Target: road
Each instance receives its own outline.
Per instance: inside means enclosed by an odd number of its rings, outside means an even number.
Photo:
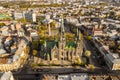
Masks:
[[[98,62],[97,60],[99,59],[97,57],[99,56],[97,54],[99,53],[96,53],[95,49],[90,43],[87,39],[84,39],[84,42],[86,50],[89,50],[91,53],[90,59],[90,63],[97,67],[101,67],[101,66]]]
[[[38,68],[34,70],[28,70],[28,69],[23,72],[18,73],[14,73],[15,76],[25,75],[29,75],[42,74],[64,74],[77,73],[85,73],[94,75],[98,75],[96,74],[101,75],[101,74],[104,75],[109,75],[107,74],[112,75],[119,75],[120,73],[120,72],[115,73],[117,72],[116,71],[112,72],[114,71],[110,72],[107,72],[103,70],[99,69],[95,69],[94,71],[90,70],[84,70],[81,68],[73,68],[75,67],[71,68],[63,68],[65,67],[61,68],[56,68],[58,67],[54,68]]]
[[[76,73],[80,73],[95,74],[107,74],[116,75],[120,74],[120,71],[115,72],[117,71],[107,71],[106,69],[102,68],[95,68],[94,70],[90,70],[82,67],[76,67],[68,66],[64,67],[66,66],[60,67],[53,66],[47,67],[49,66],[45,67],[41,67],[33,69],[30,67],[26,67],[22,68],[19,72],[14,72],[15,75],[22,75],[20,74],[24,75],[23,74],[27,75],[27,74],[31,75],[38,74],[63,74]]]
[[[89,40],[85,39],[84,38],[84,42],[86,50],[89,50],[91,53],[90,60],[90,64],[93,64],[97,69],[98,67],[101,71],[108,72],[109,70],[109,69],[105,64],[104,66],[99,63],[99,60],[101,59],[98,58],[100,53],[96,51],[98,50],[93,46],[91,44]]]

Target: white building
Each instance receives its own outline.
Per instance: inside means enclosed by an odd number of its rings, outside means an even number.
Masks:
[[[89,80],[89,76],[86,74],[71,74],[71,80]]]
[[[58,80],[89,80],[89,76],[88,75],[83,73],[79,74],[80,73],[74,73],[76,74],[64,75],[60,75],[58,76]]]
[[[14,19],[16,20],[19,19],[24,18],[24,14],[21,12],[15,12],[12,14]]]
[[[120,58],[119,53],[111,53],[108,47],[109,46],[101,45],[97,45],[99,44],[94,41],[96,40],[93,40],[93,41],[95,45],[104,57],[105,60],[107,65],[108,66],[110,70],[120,70]]]
[[[70,80],[70,75],[59,75],[58,78],[58,80]]]
[[[5,72],[0,79],[1,80],[14,80],[14,78],[12,74],[12,72],[8,71],[10,72]]]

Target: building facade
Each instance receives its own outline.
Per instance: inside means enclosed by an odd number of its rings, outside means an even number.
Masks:
[[[17,20],[18,19],[24,18],[24,14],[21,12],[13,12],[12,15],[13,19]]]

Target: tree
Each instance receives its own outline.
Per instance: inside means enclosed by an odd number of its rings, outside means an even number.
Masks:
[[[49,36],[47,38],[49,41],[53,41],[54,40],[54,36]]]
[[[3,7],[8,8],[9,7],[8,3],[4,3],[3,6]]]
[[[33,55],[36,56],[38,52],[36,51],[38,50],[33,50]]]
[[[53,28],[54,30],[56,23],[56,22],[54,21],[50,23],[52,29]]]
[[[5,23],[0,23],[0,26],[5,26]]]
[[[40,40],[40,44],[44,44],[44,40]]]
[[[95,68],[95,66],[91,64],[89,64],[88,67],[90,70],[94,70]]]
[[[9,21],[13,19],[9,17],[8,17],[3,19],[4,20],[5,20]]]
[[[120,44],[118,47],[119,51],[120,49]]]
[[[39,41],[35,40],[32,41],[32,46],[34,49],[38,49],[38,47]]]
[[[65,36],[66,34],[66,39],[69,40],[73,41],[74,39],[74,35],[70,33],[66,33]]]
[[[116,46],[114,42],[112,42],[109,46],[109,47],[111,50],[115,50],[116,49],[115,46]]]
[[[17,21],[25,24],[27,22],[25,18],[20,18],[22,19],[18,19]]]
[[[92,40],[92,36],[88,35],[90,36],[87,36],[88,41],[89,40]]]
[[[78,56],[75,61],[75,63],[79,65],[82,64],[82,61]]]
[[[91,54],[92,53],[88,50],[85,51],[85,55],[88,59],[89,58]]]

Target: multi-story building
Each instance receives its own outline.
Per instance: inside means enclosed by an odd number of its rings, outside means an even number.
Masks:
[[[98,40],[97,36],[94,41],[93,39],[93,41],[95,45],[103,56],[104,56],[105,61],[110,70],[120,70],[120,58],[119,53],[115,52],[117,53],[114,52],[110,52],[112,51],[110,50],[108,45],[113,43],[110,42],[112,41],[106,41],[102,42],[102,40]],[[101,39],[100,37],[99,39]],[[105,44],[106,44],[106,45],[105,46]]]
[[[12,15],[13,19],[17,20],[18,19],[24,18],[24,14],[21,12],[13,12]]]

